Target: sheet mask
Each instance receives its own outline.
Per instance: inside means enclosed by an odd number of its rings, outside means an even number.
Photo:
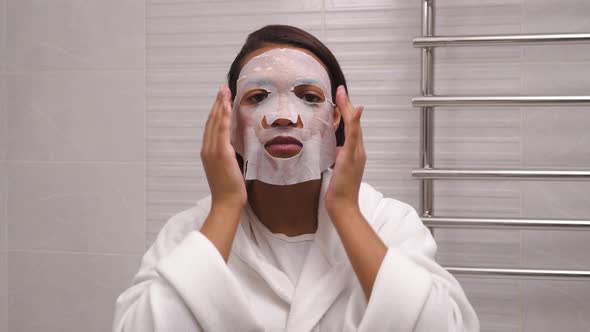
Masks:
[[[233,102],[231,140],[234,150],[244,158],[244,176],[246,180],[258,179],[263,182],[275,185],[289,185],[322,178],[320,173],[334,164],[336,153],[336,140],[333,126],[334,106],[332,102],[330,79],[325,69],[316,59],[304,52],[288,48],[275,48],[252,58],[241,70],[237,83],[236,95]],[[263,145],[277,136],[291,136],[300,141],[303,147],[296,156],[288,158],[277,158],[268,153]],[[320,102],[310,102],[303,99],[295,93],[295,87],[306,84],[321,88],[325,99]],[[264,90],[269,94],[257,104],[250,101],[247,105],[239,105],[245,94],[253,90]],[[287,119],[300,127],[272,125],[277,119]],[[263,120],[268,124],[263,126]]]

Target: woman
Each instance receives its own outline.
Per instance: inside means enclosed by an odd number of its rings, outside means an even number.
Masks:
[[[334,56],[318,39],[301,30],[290,26],[272,25],[251,33],[232,65],[228,77],[229,87],[221,87],[206,124],[201,155],[212,196],[198,202],[196,206],[175,215],[168,221],[145,256],[131,287],[118,297],[113,331],[479,331],[478,318],[456,279],[434,261],[436,243],[414,209],[408,204],[383,196],[369,185],[361,182],[366,159],[360,123],[363,106],[354,107],[347,96],[344,76]]]

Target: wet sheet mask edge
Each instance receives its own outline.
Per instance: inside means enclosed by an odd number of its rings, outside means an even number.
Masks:
[[[233,102],[231,140],[234,150],[244,158],[244,176],[246,180],[256,179],[273,185],[288,185],[321,178],[321,173],[335,163],[336,142],[333,124],[334,105],[332,101],[330,78],[322,64],[305,52],[289,48],[275,48],[254,57],[244,65],[238,78],[235,97]],[[279,158],[271,156],[264,147],[265,143],[276,136],[292,136],[303,144],[302,150],[295,156],[288,158]],[[303,84],[312,85],[323,92],[323,102],[310,102],[303,99],[295,93],[296,88]],[[254,89],[268,91],[267,97],[257,103],[249,101],[247,105],[240,105],[245,94]],[[302,128],[292,126],[271,126],[278,119],[286,119]],[[263,119],[267,125],[263,126]]]

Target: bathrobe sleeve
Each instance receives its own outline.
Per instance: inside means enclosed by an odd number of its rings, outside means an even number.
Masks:
[[[139,272],[135,275],[131,287],[124,291],[117,299],[112,332],[201,331],[234,331],[236,326],[240,326],[242,331],[259,331],[263,330],[250,313],[246,299],[237,280],[218,251],[208,239],[192,226],[193,224],[187,215],[180,213],[171,218],[160,232],[155,242],[145,254],[142,260]],[[197,218],[205,218],[201,213]]]
[[[479,331],[479,321],[473,308],[457,280],[434,260],[437,246],[428,228],[424,226],[416,211],[410,205],[393,199],[386,198],[381,200],[373,216],[374,225],[378,227],[377,232],[389,248],[376,277],[369,302],[361,301],[364,296],[360,287],[353,291],[358,300],[364,304],[353,308],[349,307],[349,315],[359,317],[360,324],[354,330],[361,331],[440,332]]]

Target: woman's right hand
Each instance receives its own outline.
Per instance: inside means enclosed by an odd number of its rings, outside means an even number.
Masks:
[[[236,158],[234,149],[230,142],[231,116],[232,109],[231,102],[231,93],[228,87],[224,84],[220,88],[208,118],[205,128],[201,152],[200,156],[202,161],[209,185],[212,197],[212,210],[226,210],[240,211],[246,203],[247,199],[247,193],[244,180],[239,168]]]

